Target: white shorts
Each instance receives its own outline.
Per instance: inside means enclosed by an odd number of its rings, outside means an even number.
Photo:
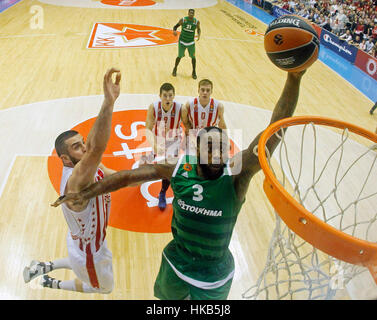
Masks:
[[[179,157],[179,152],[181,148],[182,140],[180,139],[170,140],[166,139],[168,140],[163,140],[163,145],[158,148],[157,153],[156,155],[155,153],[155,157],[163,157],[166,159]]]
[[[107,247],[107,241],[105,240],[102,246],[97,252],[93,254],[93,262],[94,268],[87,268],[91,261],[87,261],[87,255],[76,246],[73,241],[70,234],[68,232],[67,239],[68,254],[71,266],[77,278],[91,287],[98,290],[100,292],[111,292],[114,285],[112,263],[112,253]],[[99,288],[95,288],[92,284],[98,282]]]

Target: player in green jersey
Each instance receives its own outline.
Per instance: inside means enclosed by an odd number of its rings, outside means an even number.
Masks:
[[[238,153],[233,158],[228,159],[229,142],[224,130],[216,127],[207,127],[200,130],[197,136],[197,151],[196,156],[183,155],[177,164],[150,164],[137,169],[120,171],[96,183],[79,193],[60,197],[52,206],[56,206],[67,200],[75,204],[103,193],[111,192],[124,187],[161,179],[169,179],[174,193],[173,212],[171,227],[173,239],[163,250],[160,270],[155,283],[154,292],[157,298],[170,300],[187,298],[204,300],[209,299],[227,299],[234,273],[234,260],[229,245],[238,214],[245,200],[245,196],[251,179],[260,169],[258,158],[253,152],[258,143],[261,132],[246,149]],[[282,93],[274,109],[270,123],[292,116],[297,104],[301,79],[304,72],[289,73]],[[275,135],[266,143],[271,155],[279,143],[279,138]]]
[[[177,33],[178,26],[181,26],[181,32],[178,43],[178,56],[176,59],[174,68],[172,74],[175,77],[177,73],[177,68],[179,64],[182,57],[184,57],[185,50],[187,49],[192,60],[192,68],[193,66],[192,77],[197,80],[196,69],[195,42],[195,30],[198,34],[197,41],[199,41],[201,32],[200,26],[200,22],[194,17],[195,13],[195,9],[189,9],[188,16],[181,19],[179,21],[173,28],[173,32],[176,37]]]

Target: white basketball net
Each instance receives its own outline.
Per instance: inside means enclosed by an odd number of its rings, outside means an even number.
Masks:
[[[330,225],[354,237],[377,243],[377,145],[359,136],[357,138],[359,142],[353,140],[354,135],[347,129],[330,129],[311,123],[304,125],[292,126],[286,131],[280,130],[276,133],[282,141],[274,152],[274,158],[269,158],[270,167],[279,181],[292,196],[309,211]],[[338,289],[347,288],[356,276],[365,273],[369,276],[368,282],[369,298],[377,296],[377,288],[366,268],[346,263],[329,256],[315,248],[291,231],[275,212],[276,224],[269,246],[266,264],[256,283],[243,294],[243,298],[252,299],[333,299]],[[360,292],[348,290],[349,296],[357,299]]]

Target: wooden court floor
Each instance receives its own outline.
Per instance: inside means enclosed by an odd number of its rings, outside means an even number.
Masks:
[[[110,295],[83,294],[41,288],[36,280],[26,285],[22,277],[22,270],[32,259],[51,260],[67,256],[66,241],[67,227],[60,210],[48,206],[58,196],[50,181],[47,166],[57,132],[70,129],[64,125],[79,123],[96,115],[100,107],[100,97],[92,106],[89,99],[83,104],[75,97],[102,96],[102,76],[112,65],[122,70],[121,104],[146,108],[157,96],[160,85],[169,81],[176,87],[176,95],[185,98],[197,95],[197,81],[207,77],[215,83],[213,97],[225,102],[225,119],[230,129],[244,129],[243,143],[245,147],[266,123],[283,87],[286,75],[271,64],[263,50],[263,37],[257,34],[265,31],[265,25],[227,2],[220,0],[215,5],[196,9],[196,16],[201,22],[202,36],[196,45],[198,80],[191,79],[191,62],[187,56],[181,61],[176,78],[170,76],[177,53],[177,45],[115,49],[86,49],[94,23],[126,23],[172,29],[181,17],[185,16],[190,5],[188,0],[186,9],[112,9],[65,7],[48,4],[35,0],[24,0],[0,14],[0,66],[2,73],[0,80],[0,133],[3,143],[0,164],[0,258],[2,262],[0,276],[0,299],[153,299],[153,284],[159,268],[162,250],[172,237],[170,233],[149,233],[129,231],[109,227],[107,240],[113,254],[115,285],[114,291]],[[236,263],[236,272],[229,299],[242,299],[242,293],[252,286],[264,266],[269,242],[274,225],[274,213],[262,190],[263,174],[259,173],[252,182],[235,228],[231,244]],[[350,84],[318,60],[307,72],[303,79],[296,115],[318,115],[341,119],[375,131],[377,115],[370,116],[368,112],[373,103]],[[31,23],[35,13],[30,12],[33,5],[43,9],[43,29],[33,29]],[[73,272],[57,270],[50,275],[59,279],[73,279]],[[62,101],[59,117],[53,109]],[[129,96],[136,100],[129,103]]]

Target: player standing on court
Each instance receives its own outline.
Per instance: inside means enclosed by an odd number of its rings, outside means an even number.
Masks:
[[[195,9],[189,9],[187,16],[179,20],[179,21],[173,28],[173,33],[176,37],[177,33],[177,28],[181,25],[181,32],[178,43],[178,56],[176,59],[174,68],[172,74],[175,77],[177,73],[177,68],[180,62],[181,58],[183,58],[185,54],[185,50],[187,49],[192,60],[192,69],[193,67],[192,75],[193,79],[197,79],[196,70],[195,42],[195,32],[197,29],[197,41],[199,41],[201,33],[200,24],[199,20],[194,17],[195,13]]]
[[[160,88],[160,99],[150,105],[147,113],[146,126],[148,132],[147,137],[150,143],[153,147],[153,158],[162,157],[168,162],[173,158],[177,158],[179,154],[182,139],[181,118],[181,112],[182,104],[174,100],[175,94],[175,89],[173,85],[169,83],[164,83]],[[169,188],[170,182],[168,179],[162,179],[162,187],[159,194],[159,200],[158,207],[162,210],[166,209],[166,192]]]
[[[26,283],[38,276],[44,275],[41,280],[41,285],[44,287],[89,293],[110,293],[113,288],[112,254],[107,247],[106,232],[110,211],[110,194],[105,194],[77,203],[67,202],[61,207],[69,229],[67,239],[68,257],[49,262],[32,261],[29,267],[25,267],[23,274]],[[88,135],[86,143],[81,135],[77,132],[72,130],[64,132],[58,136],[55,142],[55,148],[63,163],[63,170],[60,191],[61,195],[74,192],[79,192],[94,182],[116,172],[107,168],[100,163],[110,137],[113,108],[114,104],[120,93],[120,86],[121,74],[119,70],[112,68],[106,72],[103,83],[104,95],[104,101],[98,116]],[[73,270],[77,278],[73,280],[62,281],[49,277],[47,273],[61,268]],[[116,79],[114,84],[112,77],[116,73]]]
[[[130,185],[161,179],[169,179],[174,193],[173,212],[171,227],[173,239],[163,250],[161,266],[155,283],[154,292],[157,298],[170,300],[177,299],[227,299],[234,275],[234,260],[229,246],[238,214],[245,200],[245,196],[252,178],[261,169],[258,158],[254,151],[258,144],[261,133],[252,141],[248,148],[238,153],[231,159],[227,159],[228,149],[228,138],[222,129],[215,127],[207,127],[200,130],[197,137],[197,156],[182,155],[177,165],[169,164],[150,164],[137,169],[120,171],[92,185],[84,191],[59,198],[53,205],[55,206],[67,200],[80,202],[106,192],[111,192]],[[292,116],[297,104],[301,79],[304,72],[294,73],[287,73],[287,79],[282,93],[273,111],[270,123]],[[275,134],[266,145],[271,155],[280,141]]]
[[[196,135],[200,129],[211,126],[215,126],[223,129],[227,129],[224,117],[224,107],[222,103],[216,99],[210,98],[213,91],[213,84],[209,79],[204,79],[198,82],[198,96],[189,100],[182,108],[182,121],[185,127],[185,132],[186,136],[189,140],[188,146],[195,148]]]

